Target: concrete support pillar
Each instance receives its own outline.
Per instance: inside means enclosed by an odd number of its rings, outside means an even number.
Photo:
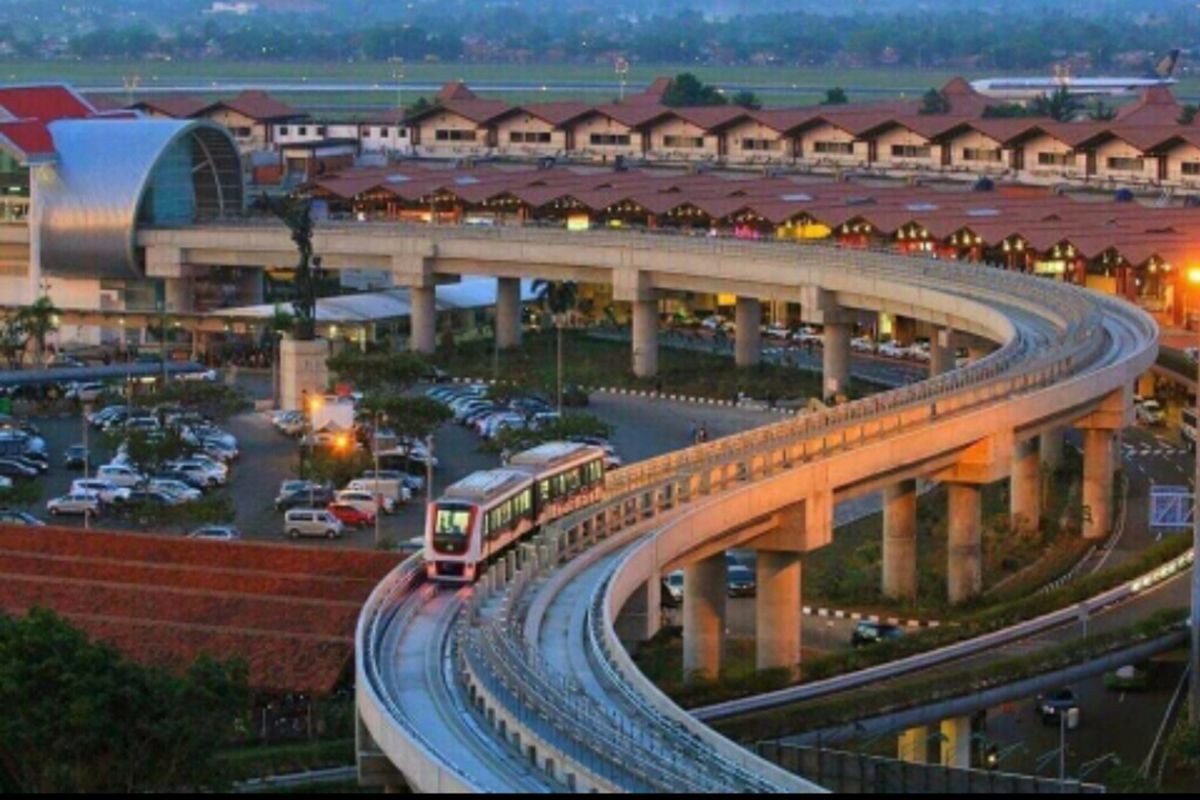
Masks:
[[[194,307],[193,298],[194,293],[191,278],[163,278],[163,299],[165,303],[164,310],[167,314],[180,314],[192,312]]]
[[[940,748],[940,762],[942,766],[960,769],[970,769],[971,735],[971,721],[969,717],[958,717],[942,721],[940,728],[941,737]]]
[[[735,362],[737,367],[750,367],[760,363],[762,344],[761,328],[762,320],[762,305],[757,298],[737,297],[735,320],[736,326],[736,337]]]
[[[497,344],[500,349],[509,349],[519,346],[521,342],[521,281],[516,278],[499,278],[497,282],[496,325],[496,334]]]
[[[727,591],[725,554],[722,552],[687,566],[684,571],[683,634],[683,669],[685,679],[694,677],[715,678],[721,673]]]
[[[1016,442],[1014,446],[1010,482],[1010,500],[1011,526],[1014,531],[1035,531],[1039,526],[1042,507],[1042,497],[1041,462],[1038,444],[1038,440],[1035,438]]]
[[[283,339],[280,344],[280,402],[282,408],[302,410],[302,399],[304,395],[313,396],[323,395],[327,389],[329,376],[326,361],[329,356],[329,346],[326,340],[299,341],[292,339]]]
[[[1083,431],[1084,439],[1083,510],[1082,531],[1085,539],[1101,539],[1107,537],[1111,530],[1111,508],[1113,484],[1113,431],[1105,429],[1088,429]]]
[[[756,663],[758,669],[783,668],[795,670],[801,661],[802,593],[802,561],[800,553],[765,551],[759,551],[756,556]]]
[[[917,562],[916,533],[917,489],[915,480],[904,480],[886,488],[884,492],[883,521],[883,592],[886,597],[902,600],[914,600],[917,595]]]
[[[841,323],[831,323],[824,326],[823,339],[823,364],[824,394],[826,400],[848,392],[850,375],[850,325]]]
[[[661,626],[661,579],[657,574],[636,590],[621,610],[615,624],[616,630],[622,641],[638,643],[647,641],[657,634]]]
[[[977,484],[949,483],[947,487],[949,496],[948,533],[948,596],[952,604],[961,604],[980,594],[982,590],[982,546],[981,489]]]
[[[633,371],[635,376],[641,378],[655,377],[657,373],[658,359],[658,319],[657,302],[653,300],[634,300],[632,304]]]
[[[908,763],[917,764],[925,764],[928,760],[928,740],[930,735],[925,725],[904,730],[899,736],[897,744],[898,760]]]
[[[1041,462],[1045,469],[1053,473],[1060,469],[1063,461],[1064,433],[1063,428],[1043,433],[1040,437],[1039,447]]]
[[[956,352],[954,347],[953,332],[950,328],[936,328],[930,343],[930,372],[931,376],[941,375],[955,369]]]
[[[432,286],[426,287],[409,287],[411,311],[410,320],[411,327],[410,350],[421,355],[432,355],[436,350],[436,325],[437,319],[435,290]]]

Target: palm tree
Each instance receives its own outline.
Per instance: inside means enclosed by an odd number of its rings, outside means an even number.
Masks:
[[[578,285],[572,281],[549,281],[538,279],[532,285],[533,294],[540,296],[542,308],[553,315],[557,336],[557,408],[560,416],[562,412],[563,384],[563,339],[562,330],[568,316],[578,304]]]
[[[1030,107],[1035,116],[1045,116],[1060,122],[1069,122],[1074,120],[1082,110],[1082,105],[1076,96],[1070,93],[1066,86],[1062,86],[1052,94],[1040,96],[1033,101]]]
[[[44,366],[44,357],[48,335],[58,330],[59,311],[48,295],[42,295],[30,305],[22,309],[18,314],[19,323],[24,332],[36,343],[36,360],[39,367]]]

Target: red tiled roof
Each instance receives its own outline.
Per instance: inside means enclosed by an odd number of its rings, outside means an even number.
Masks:
[[[468,88],[466,84],[460,81],[455,81],[445,84],[442,89],[438,92],[435,98],[435,102],[440,103],[444,103],[452,101],[462,101],[478,99],[476,94]]]
[[[72,119],[90,117],[96,110],[80,96],[65,86],[57,85],[22,87],[0,87],[0,110],[6,112],[9,117],[19,119],[32,119],[48,122],[60,119]]]
[[[23,159],[34,159],[50,157],[56,153],[53,139],[47,127],[43,122],[34,120],[19,120],[12,122],[0,122],[0,144],[6,143],[16,150],[16,155]]]
[[[1120,123],[1143,125],[1176,125],[1182,109],[1168,86],[1153,86],[1146,89],[1137,101],[1121,109],[1118,113],[1114,121]]]
[[[248,663],[251,686],[261,690],[326,694],[335,687],[353,656],[353,632],[360,607],[379,580],[399,562],[396,556],[359,551],[335,551],[261,544],[204,542],[170,537],[81,531],[50,527],[37,529],[0,526],[0,611],[19,614],[35,605],[53,609],[94,637],[111,643],[136,661],[176,670],[186,669],[201,653],[220,659],[238,658]]]
[[[264,91],[254,90],[247,90],[228,100],[223,100],[202,106],[191,115],[195,116],[222,107],[237,112],[257,121],[268,121],[290,119],[304,116],[303,113],[273,98]]]
[[[130,108],[152,112],[175,118],[182,119],[193,117],[213,105],[199,97],[188,95],[168,95],[145,98],[134,103]]]

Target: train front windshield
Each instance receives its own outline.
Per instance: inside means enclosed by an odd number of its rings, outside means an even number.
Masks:
[[[458,554],[465,553],[467,549],[471,523],[471,509],[467,506],[439,505],[436,511],[433,532],[433,547],[438,552],[446,554]]]

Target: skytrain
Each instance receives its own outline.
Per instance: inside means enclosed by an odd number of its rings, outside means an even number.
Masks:
[[[506,467],[473,473],[447,488],[427,509],[424,554],[428,578],[433,582],[447,584],[473,584],[490,563],[542,526],[599,500],[603,492],[606,454],[602,447],[568,442],[551,442],[513,456]]]

